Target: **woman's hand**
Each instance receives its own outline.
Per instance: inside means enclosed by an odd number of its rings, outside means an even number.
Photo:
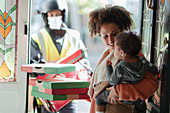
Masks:
[[[91,101],[92,99],[94,94],[94,90],[92,84],[90,84],[88,92],[88,94],[90,98]]]
[[[107,99],[109,103],[114,104],[118,104],[119,103],[118,100],[117,91],[116,93],[113,85],[112,87],[106,88],[107,90],[111,90],[110,91],[109,95]]]

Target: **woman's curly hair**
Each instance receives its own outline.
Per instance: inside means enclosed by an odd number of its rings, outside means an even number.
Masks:
[[[130,18],[131,13],[129,12],[124,8],[120,6],[114,6],[110,7],[100,8],[93,11],[89,14],[89,19],[88,26],[91,37],[93,37],[97,35],[100,35],[100,29],[102,24],[109,23],[113,23],[117,25],[118,25],[118,26],[120,30],[120,31],[127,30],[127,31],[130,30],[132,25],[133,25],[133,21],[131,17]]]

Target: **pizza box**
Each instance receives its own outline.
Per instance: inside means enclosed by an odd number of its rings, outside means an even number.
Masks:
[[[52,95],[40,92],[32,90],[31,93],[32,96],[38,97],[44,99],[55,101],[60,100],[68,100],[83,99],[89,99],[89,96],[86,94],[74,94],[60,95]]]
[[[57,78],[55,79],[44,79],[40,80],[36,79],[31,79],[29,80],[29,84],[33,86],[38,86],[41,90],[41,88],[50,89],[61,89],[76,88],[88,88],[89,86],[89,81],[79,80],[67,78]]]
[[[90,99],[88,95],[86,94],[74,94],[60,95],[52,95],[44,93],[43,93],[36,91],[32,90],[31,93],[32,96],[38,97],[44,99],[55,101],[58,100],[68,100],[83,99]]]
[[[34,64],[22,65],[21,67],[21,71],[25,72],[34,73],[38,73],[53,74],[58,74],[63,73],[76,71],[76,65],[74,64],[61,64],[51,63],[48,63],[44,64]]]
[[[89,88],[75,88],[61,89],[48,89],[41,87],[43,88],[41,88],[37,86],[32,86],[32,90],[37,91],[48,94],[55,95],[71,94],[87,94]]]
[[[84,52],[80,49],[78,49],[78,50],[67,56],[63,58],[56,62],[56,63],[65,64],[74,64],[81,59],[84,58]]]

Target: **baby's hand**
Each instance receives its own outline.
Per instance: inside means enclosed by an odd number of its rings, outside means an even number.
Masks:
[[[112,63],[109,59],[106,63],[106,65],[112,65]]]

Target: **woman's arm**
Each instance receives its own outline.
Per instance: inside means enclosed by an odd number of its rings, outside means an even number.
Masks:
[[[119,96],[118,100],[120,101],[121,100],[129,100],[134,101],[139,98],[142,98],[140,99],[144,100],[148,98],[156,91],[157,91],[158,87],[158,81],[152,73],[147,72],[144,77],[140,82],[131,84],[119,84],[116,86],[117,92]],[[114,87],[112,87],[108,90],[110,90],[110,93],[108,97],[108,100],[112,100],[113,96],[114,94],[115,96]],[[142,57],[144,57],[143,53],[141,51],[138,55]]]
[[[145,100],[150,97],[150,96],[154,94],[155,91],[157,91],[159,82],[158,81],[152,73],[147,72],[144,77],[140,82],[131,84],[120,84],[116,85],[117,92],[119,97],[118,99],[119,101],[123,100],[134,101],[138,99],[139,98],[143,100]],[[110,93],[108,97],[108,100],[114,98],[113,95],[115,95],[114,89],[112,88],[110,88]]]

